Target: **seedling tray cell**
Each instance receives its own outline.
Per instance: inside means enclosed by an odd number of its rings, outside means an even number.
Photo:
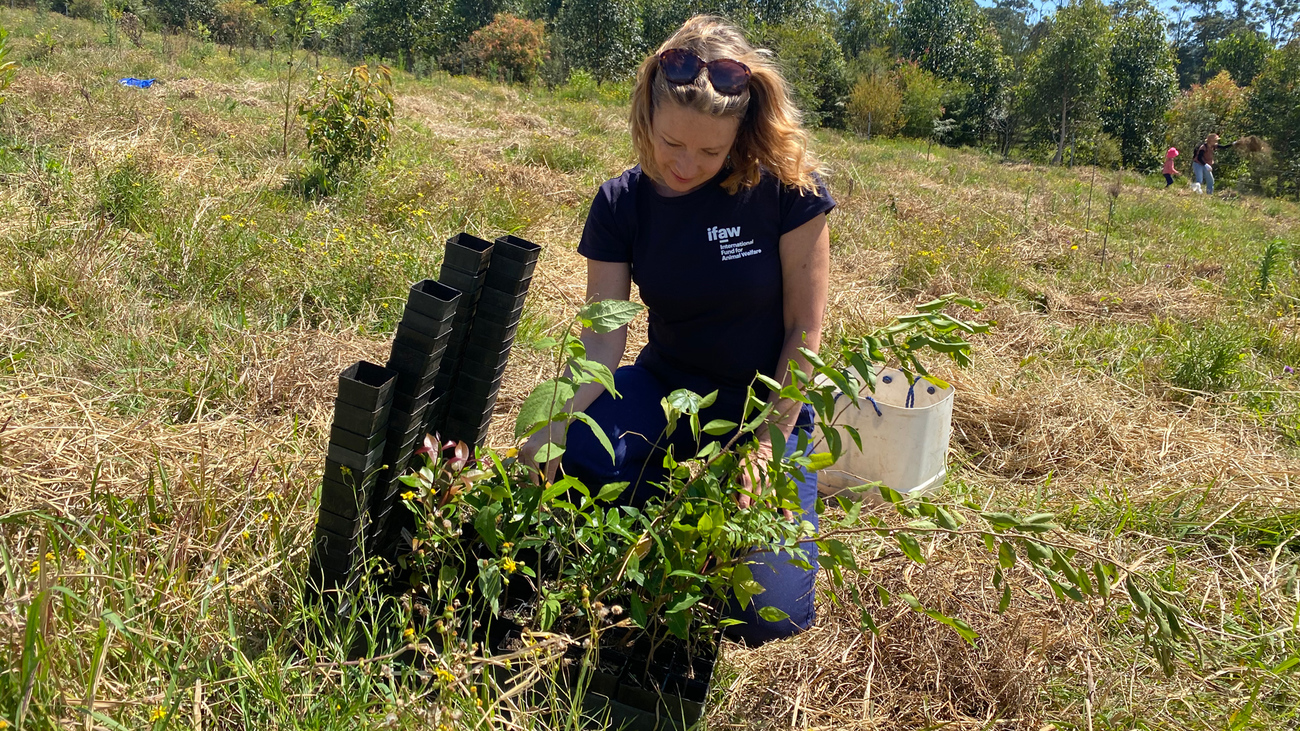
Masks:
[[[323,511],[327,511],[346,519],[356,519],[363,513],[370,500],[373,481],[362,490],[358,491],[351,486],[338,481],[326,479],[322,481],[321,498],[321,506]]]
[[[449,265],[468,272],[480,272],[488,268],[494,247],[493,243],[463,232],[461,232],[449,239],[446,245],[443,264],[444,268]]]
[[[542,250],[541,246],[525,239],[512,235],[506,235],[497,238],[494,243],[493,256],[493,266],[503,257],[511,260],[528,263],[538,261]]]
[[[391,408],[391,399],[376,410],[368,410],[343,402],[336,401],[333,426],[358,435],[368,438],[373,435],[384,431]]]
[[[355,452],[365,453],[382,446],[386,438],[387,431],[381,431],[368,437],[352,433],[337,426],[332,426],[330,432],[329,443],[338,445]],[[392,417],[390,415],[390,429]]]
[[[331,443],[329,446],[327,455],[328,459],[357,472],[367,473],[377,468],[384,453],[384,446],[382,445],[368,452],[356,452],[340,445]]]
[[[413,285],[410,289],[406,306],[406,315],[414,312],[434,320],[444,320],[450,317],[457,307],[461,293],[432,279],[425,279]]]
[[[391,397],[395,373],[381,366],[362,360],[351,365],[340,374],[337,400],[368,411],[376,411]]]
[[[494,289],[484,288],[479,299],[477,312],[488,310],[503,313],[509,313],[522,307],[527,296],[526,291],[518,295]]]

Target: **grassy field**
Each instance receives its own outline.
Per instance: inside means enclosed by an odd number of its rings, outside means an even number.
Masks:
[[[384,358],[409,283],[436,273],[444,240],[461,229],[490,239],[509,230],[545,246],[520,338],[550,333],[567,322],[584,297],[584,263],[574,250],[596,186],[632,163],[622,86],[531,89],[460,77],[395,75],[399,127],[390,156],[338,197],[310,201],[295,192],[304,139],[291,131],[283,158],[284,53],[233,52],[181,36],[147,35],[140,49],[83,20],[0,9],[21,69],[0,110],[0,487],[0,727],[174,728],[544,727],[546,721],[481,705],[463,679],[423,679],[387,662],[346,663],[339,648],[312,639],[312,612],[299,601],[337,372],[352,360]],[[982,542],[956,537],[933,543],[923,566],[867,541],[857,547],[872,573],[860,579],[966,619],[982,636],[974,646],[904,605],[873,606],[881,634],[860,633],[856,607],[822,606],[819,626],[799,638],[755,650],[728,645],[708,728],[1275,729],[1300,727],[1299,677],[1300,401],[1300,206],[1224,192],[1210,200],[1151,176],[1009,164],[979,153],[819,132],[814,143],[839,207],[832,215],[831,334],[860,332],[950,290],[983,300],[999,327],[977,341],[974,367],[944,374],[958,386],[947,498],[1007,509],[1054,511],[1072,539],[1148,572],[1180,597],[1195,639],[1180,648],[1175,675],[1162,674],[1125,599],[1062,605],[1026,574],[1002,614]],[[548,356],[520,346],[513,355],[491,445],[509,446],[513,411],[551,366]],[[147,91],[117,85],[122,75],[161,80]]]

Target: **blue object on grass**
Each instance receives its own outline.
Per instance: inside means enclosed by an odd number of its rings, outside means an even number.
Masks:
[[[119,80],[119,83],[125,86],[140,88],[149,88],[155,83],[156,79],[140,79],[132,77],[127,77]]]

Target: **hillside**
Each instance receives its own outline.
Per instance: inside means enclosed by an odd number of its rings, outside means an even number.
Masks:
[[[146,34],[142,49],[59,15],[0,9],[20,70],[0,113],[0,373],[0,729],[24,706],[26,726],[284,728],[432,727],[442,709],[477,713],[467,694],[445,687],[433,702],[379,664],[349,665],[305,654],[300,592],[337,375],[351,361],[384,359],[409,283],[436,273],[444,240],[462,230],[492,239],[508,230],[545,246],[519,336],[521,342],[564,328],[583,299],[585,264],[574,249],[595,187],[634,163],[625,125],[625,86],[524,88],[464,77],[395,75],[399,127],[389,157],[337,197],[310,200],[295,191],[304,139],[295,131],[280,155],[285,98],[284,55],[228,50],[184,36]],[[1300,205],[1225,192],[1210,199],[1156,177],[1006,163],[986,154],[818,131],[814,147],[839,206],[831,215],[833,257],[828,336],[882,324],[950,290],[984,301],[995,331],[976,340],[974,367],[941,373],[958,387],[946,499],[1058,515],[1062,528],[1152,574],[1181,596],[1194,635],[1169,678],[1146,650],[1126,599],[1064,605],[1028,580],[1001,614],[981,540],[963,535],[936,542],[922,566],[866,540],[857,546],[880,636],[860,632],[857,607],[822,606],[820,626],[797,639],[752,651],[729,644],[708,728],[1280,729],[1296,725],[1300,522],[1300,310]],[[513,415],[530,388],[554,369],[550,356],[521,345],[513,353],[490,445],[512,447]],[[973,645],[901,603],[876,604],[874,583],[967,620],[982,637]],[[149,90],[118,85],[121,76],[159,79]],[[288,100],[295,102],[311,72],[300,72]]]

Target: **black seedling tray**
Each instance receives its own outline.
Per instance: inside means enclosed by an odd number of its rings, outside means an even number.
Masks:
[[[493,267],[503,257],[512,260],[527,263],[534,263],[538,261],[542,249],[540,245],[513,235],[505,235],[495,239],[493,251]]]
[[[385,447],[382,445],[368,452],[356,452],[337,444],[331,443],[328,448],[327,459],[357,472],[368,473],[380,466]]]
[[[521,308],[527,296],[527,291],[517,295],[493,289],[484,288],[478,302],[478,309],[475,311],[480,313],[486,310],[492,310],[502,313],[509,313]]]
[[[444,254],[443,267],[452,266],[464,271],[473,272],[480,272],[488,268],[494,247],[493,243],[463,232],[457,234],[447,241]]]
[[[333,481],[341,484],[354,491],[363,492],[368,490],[376,483],[378,476],[377,471],[367,471],[363,473],[345,467],[332,459],[326,458],[323,479],[327,481]]]
[[[396,374],[384,367],[362,360],[351,365],[340,373],[337,400],[368,411],[377,410],[391,397],[394,379]]]
[[[365,511],[369,504],[373,487],[378,475],[359,491],[344,483],[328,479],[322,481],[321,498],[321,508],[346,519],[356,519]]]
[[[432,355],[410,347],[400,342],[394,342],[387,367],[398,373],[398,390],[411,391],[406,386],[406,381],[413,380],[419,382],[424,380],[437,370],[440,360]]]
[[[368,437],[352,433],[337,426],[331,426],[329,444],[337,444],[351,451],[365,453],[382,446],[386,438],[387,430],[381,431]]]
[[[485,281],[485,288],[517,293],[527,289],[536,268],[536,262],[525,263],[503,258],[495,258]]]
[[[384,431],[391,406],[391,399],[376,410],[370,410],[362,408],[343,402],[336,401],[333,425],[349,432],[369,438],[371,435]]]
[[[367,521],[365,520],[366,513],[363,511],[351,517],[341,516],[323,508],[318,513],[317,526],[324,529],[333,534],[356,538],[363,530]]]
[[[411,286],[408,297],[404,317],[414,312],[433,320],[444,320],[450,318],[455,311],[460,297],[460,292],[456,290],[431,279],[425,279]]]

